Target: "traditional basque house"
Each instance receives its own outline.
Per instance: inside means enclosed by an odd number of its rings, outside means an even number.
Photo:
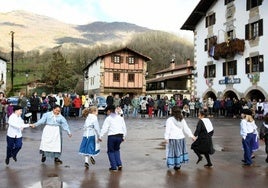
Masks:
[[[151,60],[151,58],[144,55],[129,48],[126,47],[121,49],[104,54],[98,56],[84,68],[84,92],[89,95],[94,94],[103,96],[107,96],[109,93],[122,95],[127,94],[131,96],[135,94],[140,95],[145,95],[146,91],[146,85],[145,78],[147,70],[147,62]]]
[[[194,79],[194,96],[205,98],[225,98],[227,97],[241,99],[239,98],[254,99],[266,99],[268,92],[268,63],[265,63],[265,57],[268,53],[267,43],[268,39],[268,1],[258,0],[224,0],[220,1],[214,0],[200,0],[199,2],[181,28],[183,30],[189,30],[194,32],[194,65],[197,76]]]

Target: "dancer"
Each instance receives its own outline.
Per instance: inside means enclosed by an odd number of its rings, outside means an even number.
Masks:
[[[62,150],[62,136],[61,131],[62,129],[66,131],[67,131],[69,137],[73,136],[72,135],[68,124],[66,120],[61,114],[61,107],[58,105],[54,105],[52,111],[45,113],[39,121],[33,124],[32,123],[32,127],[40,126],[41,125],[45,125],[42,135],[40,147],[40,154],[42,154],[41,162],[45,162],[46,161],[46,157],[49,157],[54,158],[54,162],[57,164],[62,164],[62,162],[60,159],[61,154]]]
[[[13,108],[13,112],[10,116],[8,120],[8,124],[9,124],[7,132],[7,150],[5,162],[7,166],[8,165],[10,161],[11,156],[16,163],[17,160],[17,155],[20,150],[22,147],[22,132],[24,128],[29,127],[29,124],[25,124],[22,118],[21,119],[22,111],[22,107],[17,105],[14,105]]]
[[[125,123],[124,118],[117,113],[114,105],[111,105],[106,108],[106,110],[111,112],[111,114],[105,118],[100,134],[99,142],[100,141],[102,141],[102,137],[108,132],[107,148],[107,152],[111,167],[108,169],[111,171],[122,170],[122,163],[120,155],[120,144],[124,141],[126,137],[127,131]],[[119,110],[120,110],[118,106],[117,108]]]
[[[214,153],[215,151],[213,147],[212,138],[214,131],[213,126],[210,120],[210,119],[207,118],[207,112],[202,110],[200,110],[198,115],[199,121],[198,121],[194,136],[198,138],[192,143],[191,150],[192,148],[198,157],[198,159],[196,163],[197,164],[201,161],[203,157],[202,158],[201,154],[205,154],[204,155],[207,161],[207,164],[203,166],[209,168],[213,167],[213,163],[212,165],[210,158],[210,155]]]
[[[89,168],[89,157],[90,155],[90,160],[92,164],[95,164],[95,161],[94,156],[98,155],[100,151],[98,140],[99,135],[100,131],[99,125],[97,117],[98,113],[98,110],[96,106],[92,106],[88,108],[85,108],[82,112],[82,116],[87,118],[84,124],[84,130],[83,137],[82,141],[80,145],[79,154],[84,155],[85,157],[85,167],[88,168]]]
[[[167,167],[173,167],[175,171],[181,168],[181,163],[189,162],[187,161],[189,160],[188,153],[186,147],[185,135],[183,134],[185,133],[194,140],[195,138],[183,117],[182,113],[179,107],[178,106],[174,106],[171,111],[172,117],[169,117],[166,122],[166,127],[164,136],[167,144],[166,149],[167,147],[167,153],[166,151],[167,157],[166,156],[167,162]]]

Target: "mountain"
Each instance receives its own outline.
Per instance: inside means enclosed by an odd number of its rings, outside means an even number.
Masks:
[[[98,44],[110,44],[116,42],[125,42],[131,38],[135,34],[143,32],[150,31],[150,29],[133,24],[124,22],[114,22],[110,23],[104,22],[95,22],[85,25],[73,25],[64,23],[52,18],[19,10],[6,13],[0,13],[0,51],[5,52],[11,51],[11,31],[14,31],[14,47],[15,51],[23,51],[25,52],[35,50],[41,51],[58,46],[72,47],[87,46]]]

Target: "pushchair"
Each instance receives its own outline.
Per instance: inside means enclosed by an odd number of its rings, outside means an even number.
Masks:
[[[30,123],[31,121],[32,113],[30,112],[26,113],[25,113],[24,117],[23,120],[24,118],[24,123]]]

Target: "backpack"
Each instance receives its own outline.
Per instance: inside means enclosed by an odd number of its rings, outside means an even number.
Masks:
[[[3,111],[3,106],[1,102],[0,103],[0,113],[4,112]]]

